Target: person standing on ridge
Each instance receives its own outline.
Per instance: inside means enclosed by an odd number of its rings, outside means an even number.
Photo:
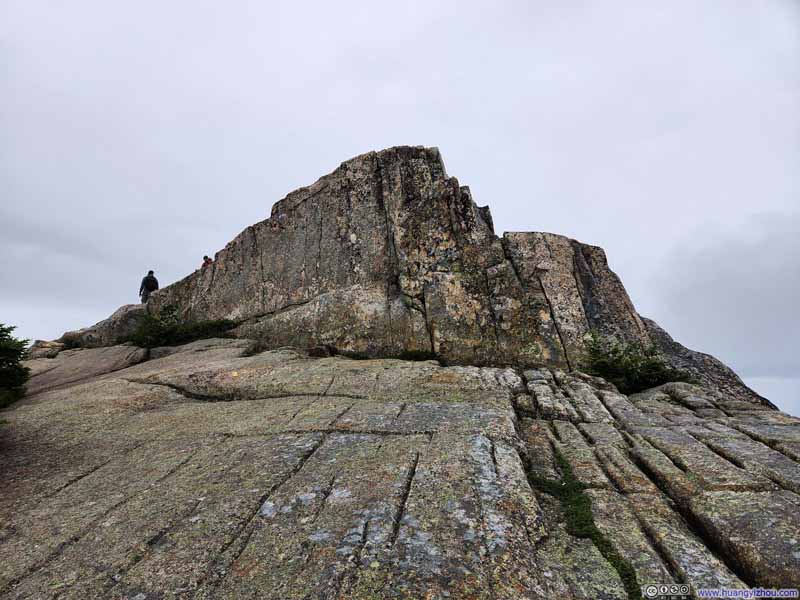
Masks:
[[[154,271],[151,269],[141,282],[139,294],[141,298],[142,303],[145,304],[148,302],[151,293],[159,289],[159,285],[158,281],[154,275]]]
[[[212,259],[209,256],[205,255],[203,259],[202,267],[205,267],[209,266],[213,263]]]

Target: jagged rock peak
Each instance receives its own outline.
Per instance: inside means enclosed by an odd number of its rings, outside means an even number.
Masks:
[[[478,364],[494,363],[569,365],[589,328],[609,329],[627,339],[642,339],[647,333],[618,279],[609,271],[603,251],[558,236],[538,233],[507,234],[501,241],[494,233],[488,208],[477,207],[467,187],[448,176],[438,150],[420,147],[399,147],[358,156],[310,186],[293,192],[273,206],[271,218],[248,228],[218,253],[213,267],[195,273],[156,295],[154,307],[177,303],[188,318],[231,318],[241,321],[240,334],[272,340],[278,345],[331,345],[344,350],[385,355],[410,350],[430,350],[451,361]]]
[[[430,351],[453,364],[576,367],[588,332],[594,330],[623,340],[660,343],[674,354],[672,345],[637,313],[620,279],[610,270],[603,250],[559,235],[538,232],[495,234],[489,209],[475,205],[468,187],[447,174],[438,149],[402,146],[356,156],[310,186],[292,192],[273,206],[270,217],[245,229],[217,254],[213,264],[154,294],[150,307],[156,311],[166,305],[177,305],[187,320],[230,318],[238,322],[238,336],[263,338],[272,347],[329,345],[340,350],[392,357],[407,351]],[[128,330],[135,311],[125,310],[98,326],[67,335],[73,344],[93,346],[113,344],[118,327]],[[715,359],[699,361],[738,392],[754,395],[728,370]]]

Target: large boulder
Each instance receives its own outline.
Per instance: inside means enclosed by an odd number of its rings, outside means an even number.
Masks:
[[[54,358],[63,350],[67,348],[66,344],[54,341],[36,340],[26,352],[26,359],[30,360],[46,358]]]
[[[65,333],[56,341],[74,349],[76,347],[91,348],[114,345],[122,338],[134,332],[147,313],[146,305],[141,304],[128,304],[120,307],[108,318],[97,323],[90,327]]]

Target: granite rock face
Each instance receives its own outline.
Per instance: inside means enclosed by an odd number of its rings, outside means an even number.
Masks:
[[[800,571],[800,419],[702,386],[674,382],[627,398],[603,380],[553,368],[528,369],[439,365],[436,361],[356,360],[341,357],[313,358],[290,348],[244,357],[247,340],[224,339],[153,351],[144,362],[104,359],[129,355],[131,346],[61,351],[55,358],[35,358],[34,394],[1,413],[0,598],[101,598],[136,600],[155,598],[324,598],[357,599],[404,598],[570,599],[628,598],[637,585],[677,582],[697,588],[799,587]],[[570,500],[555,497],[543,481],[561,485],[569,474],[584,485],[593,521],[606,543],[572,534],[566,516]],[[634,572],[636,581],[624,583],[620,564]],[[104,364],[88,374],[87,364]]]
[[[488,209],[475,206],[467,189],[446,174],[436,149],[397,148],[361,156],[275,205],[270,218],[249,228],[217,254],[215,263],[154,294],[149,311],[175,304],[186,320],[235,319],[237,337],[148,350],[114,343],[142,321],[144,306],[123,306],[111,318],[52,342],[37,342],[25,361],[33,373],[26,398],[0,413],[0,598],[106,598],[132,600],[171,598],[380,599],[386,598],[607,599],[638,597],[639,585],[676,583],[698,588],[800,587],[800,420],[778,411],[715,358],[683,348],[653,322],[639,316],[601,249],[549,233],[494,234]],[[593,330],[619,339],[657,345],[676,366],[692,371],[696,384],[671,383],[630,396],[578,369],[586,334]],[[337,356],[313,357],[305,349],[322,345],[361,354],[366,361]],[[412,350],[432,352],[443,360],[409,361],[391,358]]]
[[[610,270],[603,249],[550,233],[506,233],[501,239],[494,234],[489,208],[476,206],[467,187],[448,175],[436,148],[398,147],[355,157],[312,185],[295,191],[274,205],[269,219],[248,227],[216,255],[214,263],[153,294],[150,310],[176,305],[186,320],[229,318],[240,323],[235,333],[244,338],[261,338],[270,348],[327,346],[377,357],[396,356],[408,351],[429,351],[454,364],[577,367],[587,333],[592,330],[624,340],[659,344],[675,362],[702,375],[703,382],[719,384],[744,399],[766,402],[744,386],[735,374],[713,358],[689,351],[666,337],[656,325],[639,317],[619,278]],[[129,333],[145,313],[142,306],[128,305],[93,327],[65,334],[59,341],[84,347],[107,346]]]

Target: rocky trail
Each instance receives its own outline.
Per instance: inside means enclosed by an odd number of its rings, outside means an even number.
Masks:
[[[564,504],[536,483],[564,480],[565,468],[587,488],[594,524],[639,584],[672,581],[700,587],[796,587],[800,570],[800,420],[759,405],[738,401],[690,384],[671,384],[626,398],[603,381],[555,369],[443,367],[434,362],[313,358],[290,348],[242,358],[245,340],[209,340],[171,349],[148,361],[126,346],[68,351],[31,361],[44,388],[2,415],[3,493],[0,509],[0,598],[436,598],[628,598],[619,567],[591,538],[573,537],[567,530]],[[109,370],[75,382],[72,374],[103,363]]]

